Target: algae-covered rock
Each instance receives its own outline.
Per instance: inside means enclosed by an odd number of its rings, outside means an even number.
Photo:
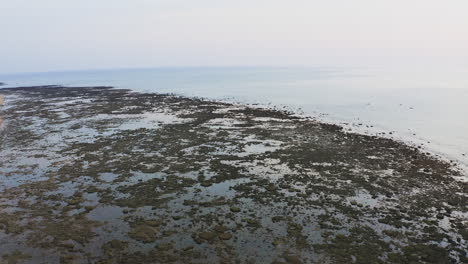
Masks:
[[[230,240],[232,238],[232,234],[228,233],[221,233],[219,236],[220,239],[223,240]]]
[[[174,216],[172,217],[174,221],[175,219],[176,221],[182,219],[183,217],[179,215]]]
[[[277,190],[279,188],[273,184],[269,184],[271,185],[267,185],[265,188],[266,190],[272,192]]]
[[[144,223],[152,227],[157,227],[163,224],[165,222],[161,219],[148,219],[150,220],[145,220]]]
[[[15,264],[20,263],[24,260],[30,259],[32,256],[23,252],[19,251],[20,250],[16,250],[11,253],[7,253],[2,255],[0,261],[0,263],[11,264]]]
[[[292,264],[302,264],[303,262],[298,256],[288,255],[287,255],[283,258],[285,259],[287,263]]]
[[[205,187],[209,187],[213,185],[212,184],[211,182],[203,182],[202,181],[201,186]]]
[[[126,242],[114,239],[104,244],[102,248],[104,252],[107,256],[112,257],[119,256],[123,254],[124,250],[126,250],[127,246],[128,246],[128,242]]]
[[[250,218],[248,219],[246,219],[247,224],[250,226],[260,226],[260,221],[256,219]]]
[[[216,237],[216,233],[207,231],[205,232],[203,232],[199,233],[199,238],[201,238],[201,239],[210,241],[214,239]]]
[[[221,225],[217,225],[219,226],[215,226],[214,230],[218,232],[223,233],[229,230],[229,228],[225,226]]]
[[[240,212],[242,210],[238,207],[234,206],[230,208],[230,211],[236,213]]]
[[[136,240],[141,241],[145,243],[149,243],[153,242],[157,239],[158,231],[155,227],[152,227],[148,225],[139,225],[135,227],[128,233],[130,237]]]

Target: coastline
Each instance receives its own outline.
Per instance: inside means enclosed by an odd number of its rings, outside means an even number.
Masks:
[[[449,154],[447,147],[430,141],[426,138],[421,138],[400,133],[387,127],[383,127],[367,124],[361,121],[352,121],[336,118],[328,118],[329,114],[315,112],[313,113],[304,112],[301,107],[295,107],[288,105],[272,105],[272,103],[265,104],[259,103],[250,103],[230,98],[214,99],[201,96],[191,96],[175,93],[172,95],[177,96],[201,99],[206,101],[219,102],[265,110],[283,111],[293,116],[329,125],[335,125],[340,127],[348,133],[353,133],[363,135],[389,139],[400,143],[406,145],[416,148],[450,164],[457,169],[462,171],[464,175],[460,180],[464,181],[468,181],[468,159],[466,159],[466,154],[462,153],[454,154]]]
[[[337,262],[370,259],[375,262],[428,261],[467,262],[462,249],[467,247],[466,196],[467,184],[453,179],[463,174],[451,164],[411,146],[389,139],[344,131],[342,127],[296,116],[286,111],[253,108],[248,106],[166,94],[142,93],[107,87],[75,87],[45,86],[1,89],[7,98],[7,107],[0,110],[6,121],[1,133],[2,173],[2,230],[6,235],[1,241],[11,241],[0,248],[2,254],[9,248],[22,248],[13,256],[26,261],[40,259],[43,252],[53,252],[53,259],[70,258],[85,262],[94,260],[127,263],[136,263],[156,259],[160,261],[227,262],[267,259],[271,262],[306,263],[321,261]],[[28,243],[18,237],[29,232]],[[3,259],[9,259],[13,254],[4,254]],[[54,237],[53,242],[47,242],[47,237]],[[82,234],[72,234],[69,228]],[[20,218],[30,223],[19,223]]]
[[[311,116],[319,118],[323,121],[345,126],[347,122],[353,125],[353,130],[360,130],[365,127],[354,126],[360,124],[372,126],[372,130],[364,132],[371,134],[393,132],[392,136],[410,143],[422,143],[426,149],[449,159],[468,165],[468,136],[463,132],[468,130],[463,114],[468,110],[462,99],[468,97],[464,75],[458,74],[452,75],[447,73],[464,72],[458,67],[431,71],[433,79],[415,69],[406,69],[393,72],[391,68],[380,69],[377,73],[375,68],[350,68],[336,69],[324,67],[313,69],[285,69],[261,67],[256,69],[228,68],[224,69],[202,68],[181,70],[177,69],[155,69],[88,71],[37,73],[0,76],[0,80],[9,84],[2,87],[35,86],[53,84],[73,86],[94,86],[107,85],[119,88],[127,88],[139,92],[173,93],[184,96],[192,96],[245,104],[255,104],[290,109],[296,112],[298,109]],[[444,102],[452,102],[444,107],[440,107],[439,94],[444,94]],[[421,89],[412,85],[411,79],[428,89]],[[398,81],[398,85],[390,85],[386,80]],[[327,76],[324,72],[333,72],[334,76]]]
[[[452,154],[448,154],[448,151],[446,147],[442,147],[431,142],[424,138],[417,138],[413,136],[400,134],[397,132],[382,128],[377,128],[366,125],[351,123],[344,121],[318,119],[318,122],[322,122],[330,124],[334,124],[343,127],[347,132],[390,139],[412,147],[417,148],[421,151],[428,153],[433,156],[450,164],[462,172],[463,176],[463,181],[468,181],[468,160],[466,159],[464,154],[456,155]]]

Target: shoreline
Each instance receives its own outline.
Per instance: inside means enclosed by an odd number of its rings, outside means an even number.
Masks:
[[[462,181],[468,181],[468,159],[464,159],[465,154],[449,154],[447,149],[440,147],[433,146],[434,142],[430,142],[425,138],[418,138],[408,135],[400,134],[390,128],[378,127],[360,122],[353,122],[335,118],[323,118],[330,114],[318,113],[314,115],[305,112],[299,107],[295,107],[287,105],[277,105],[257,103],[248,103],[237,100],[233,98],[214,99],[201,96],[189,96],[177,93],[169,93],[170,95],[188,98],[194,98],[211,102],[218,102],[249,107],[261,110],[286,112],[289,115],[328,125],[335,125],[341,127],[345,132],[368,136],[388,139],[412,147],[416,148],[450,164],[454,167],[462,171],[464,175]],[[117,89],[129,89],[134,92],[141,93],[130,88],[123,88],[113,87]]]
[[[0,256],[7,260],[38,261],[45,258],[52,264],[64,259],[82,263],[89,261],[104,263],[178,262],[215,263],[222,261],[228,263],[266,260],[272,263],[350,262],[354,260],[377,263],[397,263],[412,261],[447,263],[463,263],[468,259],[463,250],[468,242],[466,211],[468,185],[453,178],[464,175],[456,167],[415,147],[391,139],[346,132],[342,127],[296,116],[286,111],[262,109],[218,101],[164,94],[134,92],[130,90],[105,87],[77,87],[44,86],[1,89],[8,102],[0,111],[6,122],[0,138],[1,185],[0,232],[5,233],[0,242],[10,241],[0,247]]]
[[[305,112],[301,107],[284,104],[275,105],[270,102],[261,103],[257,102],[248,102],[231,97],[211,98],[204,96],[189,95],[182,93],[171,93],[163,92],[171,95],[225,103],[239,105],[243,105],[260,109],[285,111],[302,118],[311,118],[319,122],[337,125],[346,129],[353,133],[388,138],[415,147],[421,146],[421,150],[428,152],[447,162],[454,163],[452,164],[465,172],[467,178],[463,179],[468,181],[468,153],[465,153],[459,149],[450,148],[447,142],[432,140],[428,137],[421,137],[417,136],[411,132],[397,131],[391,127],[387,126],[379,126],[373,123],[346,119],[335,117],[331,117],[329,114],[315,111],[309,112]],[[116,89],[128,89],[134,92],[148,93],[152,93],[152,91],[143,90],[125,87],[113,86]],[[31,87],[62,86],[62,84],[44,85],[21,85],[18,87]],[[0,91],[3,89],[16,88],[10,84],[3,83],[4,87],[0,87]],[[102,85],[94,85],[88,84],[84,87],[104,86]]]

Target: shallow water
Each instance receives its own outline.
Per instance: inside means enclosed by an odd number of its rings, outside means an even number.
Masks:
[[[7,87],[22,85],[60,84],[65,85],[109,85],[143,91],[170,93],[268,105],[288,108],[329,121],[349,124],[355,130],[371,133],[385,132],[388,136],[423,145],[429,150],[439,153],[449,159],[455,159],[468,165],[468,124],[466,117],[468,113],[468,69],[464,68],[449,69],[425,68],[275,68],[236,67],[238,68],[165,68],[45,73],[6,75],[0,75],[0,81],[7,83]]]

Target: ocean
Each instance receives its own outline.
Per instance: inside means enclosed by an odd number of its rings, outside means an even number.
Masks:
[[[353,131],[390,137],[416,145],[420,145],[425,149],[449,160],[455,160],[463,166],[468,166],[468,68],[444,69],[433,68],[387,67],[359,68],[329,67],[175,67],[169,68],[98,70],[88,71],[32,73],[0,75],[0,82],[6,83],[5,87],[44,85],[87,86],[105,85],[145,92],[172,93],[180,95],[251,104],[291,110],[299,114],[313,117],[322,121],[340,124]]]

